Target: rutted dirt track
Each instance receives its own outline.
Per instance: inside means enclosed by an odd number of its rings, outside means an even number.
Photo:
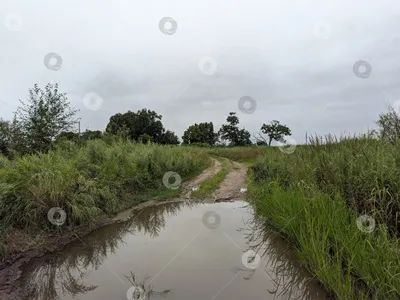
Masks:
[[[244,165],[236,162],[230,161],[233,165],[231,170],[228,174],[225,179],[222,183],[218,190],[215,191],[212,196],[215,202],[239,200],[243,200],[243,194],[240,190],[242,188],[246,188],[246,176],[248,168]]]
[[[221,169],[221,163],[214,159],[214,164],[199,175],[193,179],[182,184],[182,192],[180,197],[162,202],[155,200],[151,200],[120,213],[114,217],[102,221],[90,229],[85,226],[58,236],[51,237],[42,246],[15,255],[6,262],[0,264],[0,299],[4,300],[13,299],[20,299],[18,296],[18,290],[14,287],[14,283],[22,276],[23,267],[28,264],[34,258],[43,256],[47,253],[58,251],[67,245],[83,236],[88,234],[97,229],[107,225],[123,221],[131,216],[132,212],[148,206],[160,204],[173,201],[190,201],[190,195],[192,188],[200,185],[203,181],[216,175]],[[240,199],[243,200],[244,196],[239,190],[245,187],[247,168],[245,165],[235,162],[231,162],[232,168],[220,186],[210,197],[211,202],[231,201]]]
[[[192,189],[193,188],[200,185],[202,182],[208,178],[215,176],[222,169],[220,161],[213,159],[214,163],[215,164],[211,167],[207,169],[194,179],[183,184],[182,189],[183,190],[182,194],[182,198],[187,199],[189,200]]]

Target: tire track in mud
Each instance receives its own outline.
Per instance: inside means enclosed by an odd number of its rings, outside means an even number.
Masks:
[[[181,195],[182,199],[189,199],[192,191],[192,188],[197,187],[203,182],[207,179],[212,177],[214,176],[221,171],[222,167],[222,166],[221,162],[215,159],[211,159],[214,161],[214,165],[204,171],[198,176],[192,180],[188,182],[182,186],[183,191]]]
[[[238,200],[244,200],[244,195],[241,191],[242,188],[247,188],[246,182],[246,178],[248,169],[248,166],[234,161],[229,161],[233,165],[232,168],[220,186],[211,196],[213,198],[213,202],[233,201]]]

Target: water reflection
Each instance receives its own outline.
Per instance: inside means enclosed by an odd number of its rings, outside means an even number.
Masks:
[[[31,263],[24,272],[24,276],[19,285],[22,294],[20,299],[45,300],[57,300],[65,298],[83,298],[82,294],[88,294],[86,299],[97,299],[96,294],[100,288],[93,294],[88,293],[97,289],[98,285],[87,285],[90,280],[95,283],[104,282],[103,271],[108,263],[114,264],[113,257],[106,258],[111,254],[124,257],[124,252],[117,249],[126,250],[129,259],[121,262],[131,260],[131,249],[137,249],[138,243],[148,241],[147,236],[154,238],[172,229],[174,234],[173,243],[181,244],[177,236],[184,235],[182,246],[186,243],[185,235],[198,226],[204,227],[201,221],[201,210],[195,210],[193,216],[189,210],[194,206],[203,206],[199,203],[171,202],[135,211],[128,221],[104,227],[68,247],[61,252],[46,256]],[[212,279],[208,284],[221,282],[221,286],[225,285],[225,270],[237,264],[237,249],[228,249],[217,246],[226,230],[236,231],[237,227],[242,227],[243,234],[231,235],[237,238],[237,247],[244,247],[243,235],[245,238],[247,247],[262,256],[262,264],[255,270],[241,269],[244,279],[257,283],[257,293],[251,294],[256,297],[262,295],[266,296],[265,299],[299,299],[316,300],[327,299],[310,279],[309,275],[300,265],[285,241],[267,229],[263,220],[255,215],[250,208],[247,214],[244,210],[232,210],[238,207],[238,203],[214,204],[214,209],[220,214],[223,221],[217,229],[205,230],[199,240],[197,246],[193,245],[188,259],[175,268],[175,274],[172,267],[168,276],[164,278],[165,288],[169,288],[173,282],[186,279],[179,274],[190,274],[202,280]],[[134,254],[136,259],[145,261],[141,266],[135,263],[135,270],[126,270],[116,263],[116,267],[125,272],[131,271],[129,283],[135,288],[128,290],[132,295],[139,290],[139,296],[144,293],[147,297],[168,294],[169,290],[159,292],[146,282],[147,278],[137,278],[134,272],[143,273],[151,269],[151,265],[146,261],[166,253],[175,247],[156,249],[158,241],[147,248],[143,247]],[[181,286],[172,296],[176,299],[186,299],[195,288],[199,284],[187,280],[183,289],[188,293],[180,298]],[[208,259],[222,262],[212,272],[208,272],[205,268]],[[190,207],[179,215],[181,219],[175,219],[175,223],[167,217],[177,215],[184,207]],[[263,284],[271,281],[275,287],[267,293]],[[152,272],[157,270],[163,259],[154,261]],[[236,283],[238,288],[246,288],[242,281]],[[191,267],[186,269],[185,262],[196,263]],[[144,239],[139,238],[129,239],[133,235],[143,235]],[[102,269],[97,272],[97,276],[90,276],[103,265]],[[162,232],[166,227],[166,219],[170,225],[166,231]],[[243,225],[243,216],[248,221]],[[106,289],[113,288],[111,283]],[[210,253],[202,257],[203,252]],[[167,240],[163,247],[169,245]],[[187,221],[193,219],[193,224]]]
[[[245,233],[247,247],[260,255],[265,261],[265,265],[260,266],[268,277],[274,283],[274,290],[268,290],[270,294],[274,296],[274,299],[282,299],[286,300],[293,299],[306,300],[321,299],[330,299],[324,294],[318,291],[320,288],[316,280],[302,267],[295,254],[286,241],[267,226],[264,219],[254,214],[254,216],[243,230],[250,232]],[[256,270],[254,270],[244,279],[251,279]]]
[[[59,299],[64,295],[69,294],[74,298],[79,295],[84,294],[97,288],[97,286],[89,286],[84,284],[86,278],[90,272],[99,268],[109,254],[114,254],[119,247],[124,244],[124,237],[128,234],[147,234],[153,237],[157,237],[162,229],[165,228],[165,218],[170,215],[176,215],[181,209],[183,205],[188,205],[181,202],[174,202],[166,204],[162,204],[144,209],[133,213],[132,218],[125,222],[104,227],[86,237],[82,240],[69,246],[60,253],[48,255],[44,259],[39,259],[29,265],[29,266],[24,272],[24,279],[19,283],[19,288],[23,298],[35,300],[55,300]]]

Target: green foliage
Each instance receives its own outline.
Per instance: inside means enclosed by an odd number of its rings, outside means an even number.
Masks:
[[[66,140],[69,141],[78,141],[79,139],[79,134],[74,132],[68,131],[63,131],[57,136],[55,142],[58,142]]]
[[[162,181],[164,174],[169,171],[177,172],[183,180],[196,174],[209,165],[209,159],[206,153],[198,149],[185,148],[152,144],[147,145],[126,141],[117,138],[109,144],[102,140],[88,141],[86,146],[80,147],[70,141],[65,141],[57,146],[56,150],[51,150],[45,154],[23,156],[12,161],[5,159],[0,159],[0,228],[6,228],[11,227],[28,232],[64,230],[65,226],[59,228],[50,223],[47,219],[47,213],[51,207],[61,207],[67,214],[66,225],[72,227],[83,224],[90,224],[102,215],[111,215],[123,209],[134,205],[146,200],[144,194],[167,190]]]
[[[222,125],[220,130],[219,131],[219,136],[220,134],[222,140],[226,140],[229,141],[229,145],[232,146],[247,146],[252,144],[251,140],[250,139],[250,134],[247,130],[238,128],[239,120],[235,113],[230,111],[229,115],[226,120],[229,124],[226,124]]]
[[[173,132],[165,130],[161,121],[162,116],[151,110],[142,109],[136,112],[129,111],[123,114],[119,113],[112,116],[106,128],[106,132],[113,135],[120,135],[135,141],[139,141],[146,143],[150,141],[162,144],[179,144],[179,140]]]
[[[249,187],[249,195],[257,213],[264,221],[265,231],[273,228],[287,241],[295,248],[299,261],[307,268],[309,272],[319,280],[330,294],[336,299],[356,300],[363,299],[382,299],[395,300],[400,298],[400,276],[400,250],[399,243],[388,235],[385,226],[377,225],[373,233],[365,233],[357,228],[357,222],[358,214],[348,209],[343,198],[338,195],[333,198],[326,194],[315,190],[311,190],[299,182],[293,183],[289,189],[283,187],[276,181],[267,180],[262,183],[253,180]],[[255,179],[257,175],[255,173],[251,178]]]
[[[214,127],[212,122],[207,123],[206,121],[205,123],[201,123],[192,125],[185,131],[183,137],[182,135],[183,144],[201,144],[214,145],[216,142],[218,138],[218,134],[214,132]]]
[[[274,140],[278,141],[282,140],[285,136],[289,136],[291,135],[291,131],[287,126],[280,124],[280,122],[276,120],[274,120],[268,125],[263,123],[262,127],[261,128],[262,133],[267,135],[268,136],[268,146],[270,146],[272,141]],[[267,141],[263,140],[263,142],[267,142]]]
[[[8,121],[6,121],[0,118],[0,154],[7,155],[9,151],[10,143],[10,122]]]
[[[102,132],[98,130],[94,131],[90,130],[87,129],[86,131],[81,134],[81,138],[85,141],[89,140],[100,139],[103,137],[103,133]]]
[[[400,117],[399,112],[396,112],[394,108],[390,106],[389,108],[389,112],[380,114],[379,117],[378,121],[376,122],[379,128],[379,136],[381,140],[392,143],[393,144],[395,143],[399,140],[400,136]]]
[[[273,227],[296,248],[300,260],[324,285],[338,299],[399,299],[400,293],[400,253],[399,242],[400,232],[398,213],[400,209],[400,145],[385,143],[367,136],[338,139],[329,135],[323,139],[319,137],[311,137],[307,146],[298,146],[293,154],[285,154],[274,148],[266,148],[265,155],[259,158],[251,170],[251,183],[249,187],[249,194],[258,213],[265,221],[265,226]],[[365,214],[372,216],[376,222],[375,230],[370,234],[360,231],[357,227],[357,218]]]
[[[246,147],[214,147],[206,150],[210,155],[227,158],[231,160],[242,162],[251,163],[255,161],[258,157],[263,155],[267,153],[267,149],[263,147],[251,146]]]
[[[100,130],[95,131],[87,130],[84,132],[80,134],[82,135],[79,135],[79,133],[68,131],[61,132],[57,137],[55,141],[57,143],[59,143],[63,141],[71,141],[76,143],[82,145],[88,140],[101,139],[103,138],[103,134]]]
[[[166,132],[162,134],[158,142],[158,143],[166,145],[168,144],[173,145],[178,145],[180,144],[178,136],[173,132],[169,130],[166,131]]]
[[[25,148],[26,152],[33,153],[37,151],[41,152],[45,152],[49,150],[52,143],[55,139],[62,131],[66,131],[71,128],[76,121],[74,117],[77,111],[71,108],[67,98],[65,94],[59,92],[58,88],[58,84],[54,84],[48,83],[43,91],[36,83],[29,91],[29,97],[27,102],[20,101],[22,105],[18,109],[16,115],[17,124],[19,125],[20,133],[22,134],[26,144]]]
[[[360,213],[366,213],[371,215],[379,222],[387,225],[391,233],[400,236],[399,216],[400,206],[400,145],[381,142],[381,141],[364,137],[335,139],[328,135],[324,140],[319,137],[311,137],[308,146],[297,146],[293,154],[281,153],[277,148],[268,148],[266,155],[259,159],[256,165],[262,170],[267,166],[273,166],[280,169],[280,174],[284,173],[287,180],[294,185],[301,184],[325,193],[332,197],[338,194],[345,200],[349,207],[356,210]],[[257,173],[257,179],[276,180],[274,172]]]

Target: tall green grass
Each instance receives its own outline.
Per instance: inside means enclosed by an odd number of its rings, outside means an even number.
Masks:
[[[52,232],[58,228],[47,220],[47,213],[51,207],[60,207],[66,212],[67,218],[64,227],[72,227],[83,224],[89,224],[103,215],[111,215],[127,207],[137,204],[145,199],[144,194],[168,190],[163,183],[163,175],[169,171],[176,172],[184,180],[199,173],[210,164],[210,159],[206,153],[196,149],[151,144],[147,145],[120,140],[112,141],[95,140],[88,142],[85,147],[79,147],[69,142],[61,143],[56,150],[48,153],[21,157],[11,161],[0,156],[0,226],[3,232],[10,227],[28,232],[35,232],[42,230]]]
[[[338,299],[400,299],[400,265],[399,230],[397,214],[400,210],[400,145],[394,145],[367,138],[352,138],[336,139],[329,136],[324,140],[318,137],[311,138],[308,145],[298,146],[293,154],[282,153],[276,148],[269,148],[265,156],[259,157],[252,168],[249,193],[257,213],[265,218],[265,226],[272,226],[294,246],[301,261],[324,285],[327,290]],[[357,218],[365,213],[376,220],[376,226],[371,233],[364,232],[357,227]]]
[[[268,147],[258,146],[249,146],[245,147],[213,147],[206,150],[210,155],[222,157],[239,162],[250,163],[256,160],[256,158],[263,155],[267,153],[269,149]]]
[[[396,235],[400,235],[400,144],[394,145],[376,140],[363,138],[345,138],[339,141],[331,137],[324,139],[313,137],[309,145],[303,146],[298,146],[293,154],[286,154],[281,152],[276,148],[269,148],[265,156],[259,157],[253,169],[257,178],[262,179],[278,178],[282,186],[295,185],[301,185],[307,187],[312,187],[333,197],[338,194],[344,199],[349,207],[359,212],[368,214],[375,218],[377,222],[386,224],[390,232]]]
[[[343,199],[339,196],[332,199],[326,194],[319,192],[311,193],[303,188],[294,188],[284,189],[276,182],[270,182],[263,185],[250,187],[250,196],[255,199],[253,205],[257,213],[265,217],[265,225],[274,227],[279,234],[285,238],[295,247],[298,256],[303,265],[309,270],[311,274],[316,276],[330,293],[337,299],[385,299],[389,300],[400,299],[400,249],[397,241],[391,239],[385,225],[378,225],[371,234],[358,229],[357,224],[358,214],[348,209]]]

